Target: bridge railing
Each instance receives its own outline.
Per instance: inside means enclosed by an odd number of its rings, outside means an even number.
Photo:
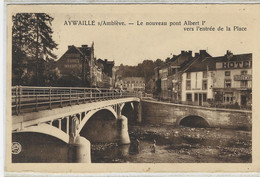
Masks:
[[[128,92],[117,89],[99,88],[91,88],[73,87],[67,88],[69,87],[43,87],[21,86],[13,86],[12,89],[12,113],[17,115],[23,112],[28,112],[37,111],[41,109],[51,109],[57,107],[69,106],[73,104],[79,104],[88,102],[105,100],[112,99],[130,97],[138,97],[137,93],[132,92]]]

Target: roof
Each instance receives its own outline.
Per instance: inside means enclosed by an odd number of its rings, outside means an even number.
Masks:
[[[215,70],[216,66],[216,62],[214,58],[208,57],[204,59],[200,58],[197,60],[184,71],[189,72],[203,71],[210,70],[208,71],[212,70]]]
[[[191,51],[187,52],[188,51],[182,51],[182,53],[176,56],[174,56],[170,59],[168,63],[165,63],[165,64],[161,69],[167,68],[171,66],[175,66],[180,68],[179,71],[184,71],[186,70],[192,65],[200,59],[203,59],[207,57],[211,57],[212,56],[205,51],[207,50],[200,50],[200,54],[199,55],[195,55],[195,57],[192,57],[192,55]]]
[[[175,55],[166,62],[161,68],[161,69],[168,68],[170,66],[177,66],[182,67],[191,59],[192,59],[191,53],[190,55],[188,52],[183,52],[185,53],[182,53],[176,56],[177,55]]]
[[[92,47],[88,47],[85,45],[84,45],[81,47],[77,47],[73,45],[71,46],[69,46],[67,50],[59,59],[59,60],[66,54],[70,51],[73,50],[77,51],[81,56],[90,56],[93,49]]]
[[[218,62],[222,62],[235,61],[239,61],[252,60],[252,53],[247,53],[249,54],[241,54],[235,55],[231,54],[229,58],[226,54],[225,56],[214,57],[217,61]]]
[[[122,80],[127,81],[145,81],[145,78],[143,77],[124,77],[126,78],[122,78]]]
[[[83,53],[83,55],[88,56],[92,55],[91,54],[91,52],[92,48],[90,47],[75,47]]]
[[[97,61],[97,62],[108,65],[114,65],[114,61],[110,61],[106,59],[104,60],[103,60],[99,58]]]
[[[216,63],[219,62],[237,61],[252,60],[252,54],[244,54],[234,55],[231,53],[230,55],[226,55],[217,57],[207,57],[203,58],[201,57],[198,59],[187,68],[186,67],[185,72],[189,72],[204,71],[209,71],[216,70]]]

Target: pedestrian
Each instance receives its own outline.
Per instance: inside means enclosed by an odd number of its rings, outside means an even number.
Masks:
[[[154,153],[156,152],[156,140],[154,138],[153,142],[154,142],[152,146],[151,147],[151,152]]]
[[[139,153],[140,151],[140,142],[137,138],[136,140],[136,152]]]

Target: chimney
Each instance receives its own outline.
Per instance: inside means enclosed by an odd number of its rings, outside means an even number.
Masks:
[[[195,53],[195,57],[199,57],[199,53]]]
[[[231,59],[233,57],[233,53],[231,51],[227,50],[226,55],[227,59]]]
[[[82,48],[88,48],[88,45],[82,45]]]
[[[190,57],[191,55],[192,57],[192,51],[188,51]]]
[[[226,54],[227,56],[230,52],[228,49],[226,52]]]
[[[200,55],[207,53],[206,52],[206,50],[200,50]]]
[[[181,52],[182,55],[186,53],[185,52],[183,49]]]
[[[70,49],[74,46],[72,45],[70,45],[69,44],[68,49]]]

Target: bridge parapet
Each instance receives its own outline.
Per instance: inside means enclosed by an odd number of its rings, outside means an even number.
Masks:
[[[69,106],[77,104],[83,104],[87,102],[92,102],[106,100],[122,98],[133,97],[139,97],[138,93],[133,92],[129,92],[123,91],[119,89],[97,88],[72,87],[44,87],[22,86],[13,86],[12,89],[12,114],[18,115],[25,112],[31,112],[46,109],[51,109],[59,107]]]
[[[244,110],[231,109],[215,108],[196,106],[178,104],[161,102],[148,100],[142,100],[142,115],[144,122],[170,124],[177,126],[181,124],[182,120],[190,118],[189,119],[190,122],[199,120],[198,121],[203,119],[210,127],[231,128],[248,129],[249,131],[252,127],[252,111]]]

